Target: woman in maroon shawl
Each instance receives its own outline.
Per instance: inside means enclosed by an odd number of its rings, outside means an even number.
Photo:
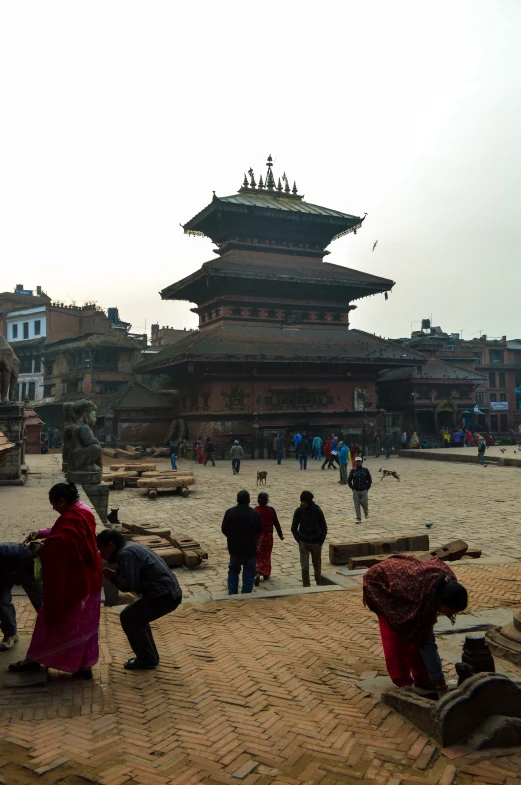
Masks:
[[[364,605],[377,614],[387,669],[392,681],[399,687],[414,685],[418,692],[437,690],[439,696],[445,694],[447,689],[433,631],[433,627],[440,613],[452,619],[459,612],[465,610],[468,601],[466,589],[456,581],[456,576],[446,563],[436,558],[423,561],[411,556],[395,555],[377,564],[366,572],[363,581]]]
[[[267,493],[261,492],[258,496],[258,505],[255,509],[261,517],[263,527],[257,545],[255,585],[258,586],[262,575],[266,581],[271,575],[271,556],[273,545],[273,529],[275,526],[280,540],[284,539],[275,509],[268,505],[269,498]]]
[[[73,483],[61,483],[54,486],[49,493],[50,503],[60,515],[52,528],[44,529],[30,533],[28,540],[45,538],[38,555],[41,561],[44,601],[39,612],[26,660],[10,665],[9,670],[16,672],[39,669],[41,665],[72,673],[77,678],[92,679],[91,667],[97,663],[99,654],[98,639],[100,612],[102,570],[101,559],[97,549],[95,533],[95,519],[90,508],[79,500],[77,489]]]

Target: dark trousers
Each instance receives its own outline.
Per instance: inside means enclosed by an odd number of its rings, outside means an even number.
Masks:
[[[325,457],[324,463],[323,463],[322,468],[323,470],[326,466],[327,463],[327,469],[331,468],[336,469],[336,468],[334,464],[336,459],[336,456],[330,455]]]
[[[281,450],[280,449],[277,453],[277,462],[280,466],[282,459],[283,455],[283,451]]]
[[[13,584],[0,585],[0,629],[5,637],[11,637],[17,634],[16,614],[14,606],[12,602],[12,590]],[[20,584],[26,593],[36,611],[39,611],[43,601],[43,593],[42,582],[33,580]]]
[[[307,455],[303,455],[299,456],[299,461],[301,469],[307,469]]]
[[[384,450],[385,458],[388,459],[390,458],[391,451],[391,447],[389,446],[384,446]]]
[[[321,579],[321,557],[322,543],[303,543],[302,541],[298,541],[302,575],[303,587],[310,587],[309,558],[311,556],[316,582],[319,586]]]
[[[240,469],[241,459],[232,459],[232,471],[236,474],[240,473]]]
[[[211,454],[207,454],[205,460],[204,465],[206,466],[209,461],[211,461],[212,465],[215,466],[215,462],[214,458],[213,453]]]
[[[141,599],[129,605],[121,612],[120,619],[122,627],[128,639],[131,648],[139,661],[151,665],[157,665],[159,661],[159,656],[149,623],[175,610],[181,602],[181,598],[175,599],[168,595],[150,600]]]
[[[242,589],[241,593],[251,593],[253,589],[256,567],[256,556],[245,558],[230,555],[229,569],[228,574],[228,591],[229,595],[238,594],[239,576],[242,568],[243,573],[242,584]]]

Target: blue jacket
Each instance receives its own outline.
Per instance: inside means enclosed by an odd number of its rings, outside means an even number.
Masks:
[[[294,447],[296,448],[299,442],[301,441],[302,437],[299,432],[294,437]]]

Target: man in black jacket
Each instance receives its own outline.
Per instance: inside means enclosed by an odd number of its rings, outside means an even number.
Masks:
[[[104,568],[103,573],[119,590],[138,593],[140,598],[125,608],[120,615],[120,623],[136,656],[123,664],[127,670],[154,670],[159,662],[159,656],[149,623],[175,610],[182,601],[182,591],[175,576],[163,560],[152,550],[138,543],[126,541],[121,533],[113,529],[105,529],[97,535],[97,547],[103,559],[113,565],[116,569]]]
[[[209,460],[215,468],[214,452],[215,454],[215,447],[213,443],[209,437],[208,437],[206,441],[206,445],[204,446],[203,450],[205,454],[205,460],[204,465],[206,466]]]
[[[0,645],[0,651],[10,650],[18,640],[15,608],[12,602],[12,589],[14,585],[21,585],[36,611],[40,609],[43,599],[42,580],[36,580],[34,574],[34,562],[39,548],[39,544],[2,543],[0,547],[0,628],[3,634],[3,639]]]
[[[222,524],[222,532],[227,538],[230,557],[228,576],[228,591],[229,595],[238,594],[239,576],[243,569],[242,589],[241,593],[251,593],[253,589],[256,567],[257,542],[262,530],[262,520],[258,512],[249,506],[250,496],[247,491],[243,490],[237,493],[237,506],[231,508],[226,511]]]
[[[291,531],[299,546],[303,586],[310,587],[309,557],[311,554],[316,583],[320,585],[321,575],[321,549],[327,534],[327,526],[324,515],[320,507],[313,502],[314,494],[306,490],[301,493],[300,500],[300,507],[295,510]]]
[[[368,511],[368,492],[372,484],[372,478],[369,470],[364,467],[362,456],[355,457],[355,468],[351,470],[348,479],[348,484],[352,491],[356,515],[356,524],[361,524],[361,507],[363,508],[365,519],[369,518]]]

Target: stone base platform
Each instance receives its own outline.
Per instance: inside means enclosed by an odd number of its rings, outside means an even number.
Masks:
[[[481,673],[472,677],[438,701],[420,697],[410,688],[392,688],[382,694],[382,701],[393,708],[405,717],[423,732],[431,736],[444,747],[466,742],[473,749],[517,746],[521,744],[521,689],[519,685],[504,675]]]

